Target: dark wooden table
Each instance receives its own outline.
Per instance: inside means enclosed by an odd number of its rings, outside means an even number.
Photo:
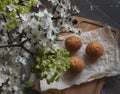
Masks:
[[[120,9],[120,0],[71,0],[73,5],[77,5],[81,12],[77,15],[85,18],[93,19],[101,22],[104,24],[107,24],[114,27],[115,28],[116,28],[120,30],[120,11],[119,13]],[[106,79],[104,86],[101,92],[101,94],[120,94],[120,76],[116,76],[114,77],[110,77]],[[49,7],[49,3],[47,2],[45,1],[47,0],[41,0],[45,5],[46,3],[46,7]],[[120,42],[119,40],[119,44],[120,46]]]

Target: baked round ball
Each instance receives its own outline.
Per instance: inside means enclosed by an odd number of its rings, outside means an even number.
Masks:
[[[67,38],[66,37],[65,43],[66,49],[69,51],[75,51],[79,50],[82,45],[82,42],[80,38],[76,36],[71,36]]]
[[[83,60],[79,57],[78,56],[74,56],[70,58],[70,70],[73,72],[78,73],[82,71],[85,66],[85,64]]]
[[[96,58],[97,58],[103,55],[104,51],[104,48],[102,44],[96,41],[95,41],[88,43],[88,44],[86,48],[86,54],[91,57]]]

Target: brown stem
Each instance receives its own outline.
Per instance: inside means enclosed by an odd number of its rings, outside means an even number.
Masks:
[[[21,23],[22,23],[22,19],[21,18],[18,10],[17,9],[17,14],[19,18]]]
[[[5,22],[7,22],[7,21],[6,17],[2,14],[1,14]]]
[[[53,8],[53,13],[52,11],[53,15],[55,13],[57,8],[59,4],[58,4]]]

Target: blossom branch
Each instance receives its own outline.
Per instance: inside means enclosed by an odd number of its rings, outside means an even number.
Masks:
[[[58,3],[53,9],[53,15],[56,11],[56,10],[59,5]]]
[[[24,42],[25,44],[28,40],[27,38],[26,40],[18,44],[13,44],[0,46],[0,48],[10,47],[8,48],[13,47],[20,47],[26,51],[27,52],[31,54],[31,55],[35,54],[33,52],[24,47]]]
[[[32,55],[34,54],[34,53],[22,45],[19,46],[23,49],[24,49],[24,50]]]

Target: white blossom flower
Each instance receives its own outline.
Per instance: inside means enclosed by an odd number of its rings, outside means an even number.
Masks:
[[[13,86],[13,88],[16,92],[17,91],[19,90],[17,86]]]
[[[5,26],[5,22],[0,22],[1,27],[2,26]]]
[[[6,81],[2,78],[0,78],[0,86],[2,86],[2,84]]]
[[[13,88],[10,86],[7,88],[9,91],[12,91]]]
[[[17,57],[15,62],[19,62],[23,64],[24,65],[26,65],[27,62],[26,59],[20,56]]]
[[[1,41],[0,40],[0,45],[2,45],[5,44],[3,45],[7,44],[8,40],[8,38],[9,37],[0,35]]]
[[[37,5],[36,6],[38,7],[43,4],[41,2],[40,0],[37,0]]]
[[[22,80],[26,79],[25,78],[25,74],[22,75]]]
[[[39,22],[40,21],[38,21],[34,18],[31,19],[31,20],[26,23],[27,24],[29,24],[27,25],[34,29],[37,28],[38,28]]]
[[[23,45],[28,49],[32,48],[31,47],[31,43],[29,42],[27,42]]]
[[[11,81],[8,81],[8,85],[11,85]]]
[[[80,11],[75,5],[73,8],[73,11],[77,12],[75,13],[80,13]]]
[[[70,31],[76,34],[79,33],[83,32],[82,31],[81,29],[71,27],[67,24],[63,24],[65,25],[63,27],[68,31]]]
[[[7,9],[8,7],[9,11],[13,11],[16,12],[16,9],[12,6],[14,5],[7,5]]]
[[[60,2],[57,0],[47,0],[49,1],[54,5],[58,5],[56,4]]]
[[[14,94],[24,94],[23,91],[19,90],[20,91],[15,91]]]
[[[26,14],[20,14],[20,18],[21,17],[23,21],[27,21],[28,19],[28,15]]]
[[[37,12],[39,13],[35,13],[35,16],[42,17],[44,16],[44,12],[42,11]]]
[[[22,23],[24,24],[20,24],[18,30],[19,33],[23,33],[21,32],[29,25],[26,23]]]

